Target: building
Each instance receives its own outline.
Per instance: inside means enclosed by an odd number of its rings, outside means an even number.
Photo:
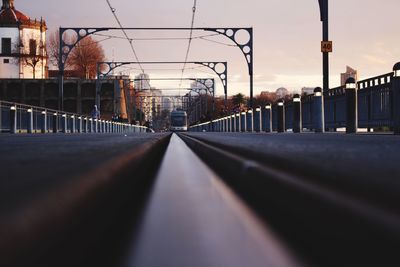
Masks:
[[[150,82],[150,78],[148,74],[142,73],[136,76],[135,77],[134,85],[135,89],[139,91],[144,90],[149,90],[151,89]]]
[[[134,85],[136,101],[136,107],[144,113],[145,118],[141,118],[147,121],[152,121],[153,117],[155,117],[161,113],[162,105],[163,98],[161,90],[156,89],[155,87],[151,87],[150,82],[150,78],[148,74],[143,73],[135,76]]]
[[[341,86],[344,86],[348,78],[354,78],[356,81],[357,83],[358,79],[358,71],[348,66],[346,66],[346,72],[341,74]]]
[[[1,41],[0,46],[0,78],[7,79],[13,78],[18,79],[43,79],[47,77],[48,63],[46,49],[46,32],[47,28],[44,20],[31,19],[26,15],[15,9],[14,0],[3,0],[0,12],[0,37]]]
[[[310,95],[314,94],[314,89],[316,88],[310,87],[303,87],[301,90],[301,95]]]
[[[0,79],[0,99],[5,101],[19,103],[30,106],[36,106],[43,107],[48,109],[57,110],[59,102],[59,94],[58,81],[55,79]],[[64,85],[64,110],[68,112],[89,115],[95,103],[96,95],[96,80],[66,79]],[[100,89],[101,103],[100,108],[102,118],[111,119],[112,114],[119,112],[124,106],[121,100],[120,94],[121,90],[120,82],[117,80],[102,80]]]

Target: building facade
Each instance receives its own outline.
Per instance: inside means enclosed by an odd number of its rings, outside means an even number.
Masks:
[[[354,78],[356,82],[357,80],[358,82],[358,71],[348,66],[346,66],[346,71],[345,73],[341,73],[341,86],[344,86],[346,84],[346,80],[349,78]]]
[[[14,0],[3,0],[0,12],[0,73],[0,78],[7,79],[43,79],[47,77],[48,63],[46,49],[46,34],[47,26],[43,19],[32,19],[14,8]]]

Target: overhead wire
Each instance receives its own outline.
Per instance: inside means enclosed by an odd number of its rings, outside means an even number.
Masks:
[[[130,38],[129,37],[123,26],[116,13],[116,9],[112,7],[112,6],[109,0],[106,0],[107,3],[114,17],[121,29],[121,30],[129,43],[132,51],[136,60],[139,62],[140,62],[139,58],[135,49],[133,45],[133,40]],[[141,64],[140,63],[138,64],[143,74],[145,72]]]
[[[190,31],[189,35],[188,44],[187,48],[184,62],[185,62],[183,66],[181,76],[183,77],[187,63],[189,55],[192,42],[193,32],[194,25],[196,12],[197,8],[197,0],[194,0],[192,11],[192,17]],[[182,80],[181,79],[180,86],[181,87]]]
[[[130,38],[130,40],[135,41],[167,41],[172,40],[170,41],[177,40],[189,40],[189,37],[151,37],[147,38]],[[213,41],[205,38],[210,37],[221,35],[218,33],[214,33],[212,34],[208,34],[197,36],[192,37],[192,39],[203,39],[207,41]],[[122,39],[126,40],[126,37],[124,37],[113,35],[102,34],[98,33],[94,33],[93,35],[118,39]]]

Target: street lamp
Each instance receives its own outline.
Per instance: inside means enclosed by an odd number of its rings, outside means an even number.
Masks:
[[[321,45],[321,51],[323,54],[323,92],[327,92],[329,89],[329,53],[332,52],[332,43],[329,39],[329,11],[328,13],[329,7],[329,1],[327,0],[318,0],[319,2],[320,12],[322,24],[323,38]]]

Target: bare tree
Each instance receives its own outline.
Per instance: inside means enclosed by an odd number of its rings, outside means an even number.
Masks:
[[[47,43],[47,49],[49,57],[49,59],[52,65],[57,67],[59,70],[59,49],[60,45],[59,38],[59,30],[57,30],[52,33],[49,36]],[[65,64],[64,69],[68,69],[70,68],[69,59]],[[63,40],[72,40],[72,38],[66,35]]]
[[[43,63],[47,56],[46,50],[41,40],[38,42],[37,38],[34,37],[36,36],[32,36],[29,40],[29,45],[24,47],[22,45],[19,56],[21,61],[21,62],[24,66],[28,66],[32,68],[33,75],[33,79],[36,79],[36,69],[39,63]]]
[[[98,62],[105,61],[104,51],[101,45],[97,42],[90,36],[81,40],[75,47],[71,52],[70,57],[70,62],[73,67],[79,74],[80,78],[91,79],[96,77],[97,73],[97,69],[96,67]]]
[[[68,70],[72,70],[77,72],[80,78],[88,79],[93,78],[97,75],[97,71],[96,67],[98,62],[105,61],[104,51],[101,45],[92,38],[93,37],[88,36],[81,40],[72,50],[66,62],[65,61],[64,69]],[[59,31],[57,30],[50,35],[48,42],[48,51],[50,60],[53,65],[58,67],[59,61],[59,49],[60,45],[59,40]],[[73,43],[75,37],[66,34],[63,36],[65,43]]]

